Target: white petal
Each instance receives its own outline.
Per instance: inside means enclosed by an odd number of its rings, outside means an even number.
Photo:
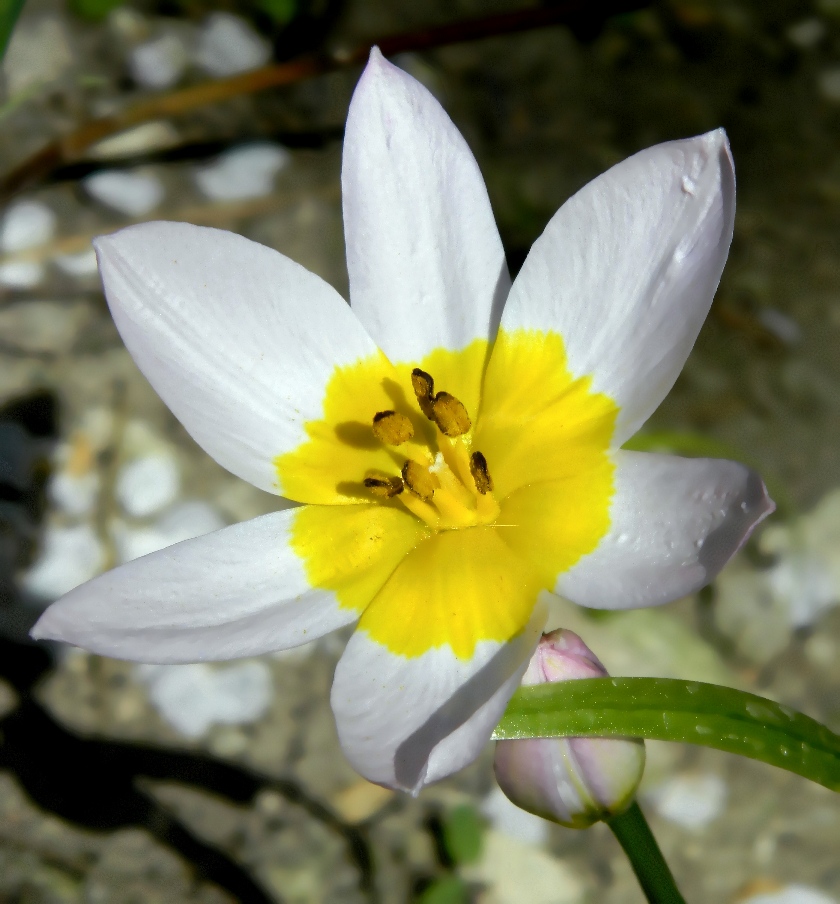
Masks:
[[[565,341],[570,369],[576,377],[594,375],[593,389],[606,393],[621,406],[613,444],[620,446],[649,417],[669,391],[684,364],[709,309],[725,263],[732,235],[735,203],[734,171],[725,132],[718,130],[699,137],[657,145],[630,157],[584,187],[561,207],[533,247],[511,291],[501,325],[507,329],[521,328],[558,331]]]
[[[32,630],[32,637],[65,641],[103,655],[145,662],[170,663],[228,659],[255,655],[303,644],[358,618],[358,611],[340,608],[331,592],[310,587],[301,561],[289,545],[289,533],[297,508],[273,513],[190,540],[134,560],[71,591],[47,610]]]
[[[415,657],[398,656],[374,641],[362,630],[355,631],[336,669],[331,700],[342,748],[353,767],[370,781],[415,793],[425,784],[442,778],[468,765],[487,743],[528,663],[546,620],[546,607],[538,603],[527,627],[508,643],[480,642],[472,659],[460,659],[445,645]]]
[[[477,338],[486,339],[493,336],[510,283],[504,254],[480,170],[466,143],[436,99],[418,81],[385,60],[375,47],[352,99],[346,124],[342,172],[342,184],[351,304],[373,338],[392,361],[418,361],[436,347],[459,349]]]
[[[628,609],[665,603],[694,592],[711,581],[749,536],[756,525],[776,509],[757,473],[738,463],[712,459],[685,459],[672,456],[621,451],[616,453],[616,486],[610,514],[611,528],[597,548],[560,577],[557,592],[584,606],[608,609]]]
[[[157,222],[134,226],[95,241],[107,299],[123,340],[144,375],[197,442],[225,468],[263,489],[283,494],[272,460],[307,440],[304,423],[322,417],[325,386],[337,365],[349,364],[377,350],[342,298],[324,281],[278,253],[232,233],[180,223]]]

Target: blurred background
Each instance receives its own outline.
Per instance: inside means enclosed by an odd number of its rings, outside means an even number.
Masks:
[[[644,146],[725,126],[740,180],[734,246],[711,314],[677,386],[634,444],[639,448],[738,458],[761,470],[780,508],[710,589],[661,609],[593,618],[571,606],[554,612],[554,621],[580,633],[613,674],[682,677],[730,684],[778,699],[840,729],[840,100],[840,2],[833,0],[673,0],[551,5],[499,0],[27,0],[3,62],[0,107],[0,850],[0,902],[243,902],[483,904],[637,904],[642,896],[616,842],[603,825],[582,833],[553,826],[510,806],[493,784],[490,747],[473,767],[411,799],[362,782],[340,754],[328,702],[331,675],[346,638],[337,634],[280,656],[211,666],[143,667],[26,641],[28,629],[48,602],[103,570],[177,541],[272,510],[274,500],[221,470],[191,441],[135,368],[110,320],[97,277],[90,237],[142,220],[163,218],[228,228],[282,251],[347,293],[339,187],[342,126],[360,65],[333,66],[376,38],[408,34],[394,60],[439,97],[478,157],[514,273],[557,206],[592,177]],[[828,904],[840,902],[840,800],[804,779],[709,750],[651,743],[641,802],[690,904]],[[266,91],[252,70],[316,53],[315,73],[288,66]]]

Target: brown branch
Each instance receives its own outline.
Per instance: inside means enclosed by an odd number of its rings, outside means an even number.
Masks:
[[[432,28],[384,37],[361,44],[351,49],[304,56],[291,61],[268,65],[246,73],[154,96],[139,102],[116,114],[91,120],[64,136],[55,139],[13,169],[0,179],[0,203],[24,189],[42,180],[59,167],[75,162],[96,142],[144,122],[164,116],[174,116],[202,106],[239,96],[291,84],[338,69],[360,64],[366,60],[372,46],[378,45],[385,56],[410,51],[425,50],[487,37],[509,34],[567,22],[582,15],[604,17],[644,7],[650,0],[606,0],[598,4],[590,0],[562,0],[552,5],[462,21]]]

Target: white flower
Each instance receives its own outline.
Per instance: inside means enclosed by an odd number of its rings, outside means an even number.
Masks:
[[[350,622],[359,622],[336,671],[331,700],[343,749],[354,766],[372,781],[413,791],[466,765],[483,747],[527,665],[545,622],[540,596],[554,591],[588,607],[625,608],[664,603],[707,584],[772,507],[759,477],[737,463],[624,452],[620,448],[655,409],[674,383],[708,310],[731,243],[735,178],[724,132],[656,146],[619,164],[571,198],[549,223],[512,287],[483,180],[465,141],[428,91],[373,50],[348,112],[342,175],[351,308],[325,282],[274,251],[228,233],[175,223],[140,224],[97,241],[101,272],[114,319],[137,365],[194,438],[224,467],[263,489],[303,503],[151,554],[95,579],[52,605],[35,628],[34,636],[61,639],[110,656],[160,663],[234,658],[294,647]]]

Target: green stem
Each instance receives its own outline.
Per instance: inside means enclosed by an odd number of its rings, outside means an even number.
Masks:
[[[670,870],[638,804],[635,800],[627,811],[608,820],[607,824],[613,832],[629,859],[649,904],[685,904],[685,900],[680,893]]]
[[[0,61],[3,58],[15,24],[24,4],[24,0],[0,0]]]

